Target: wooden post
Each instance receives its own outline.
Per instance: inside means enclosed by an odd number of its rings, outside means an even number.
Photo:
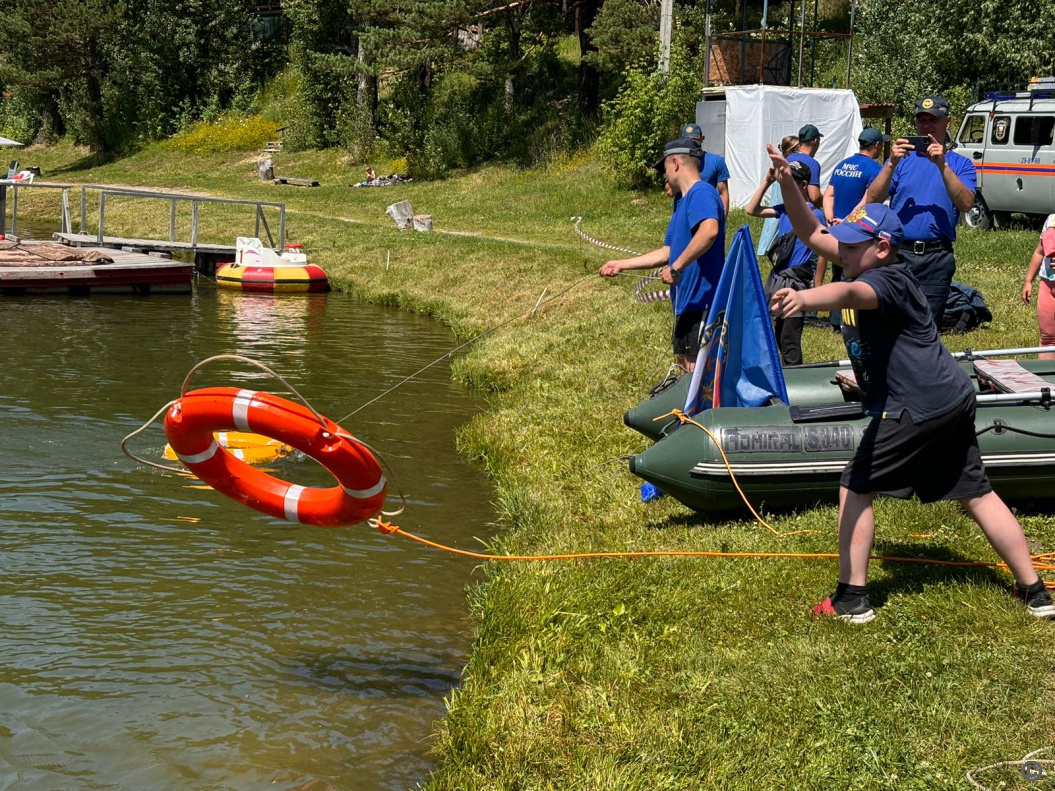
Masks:
[[[104,237],[104,220],[105,214],[106,192],[101,189],[99,199],[99,219],[97,233],[97,243],[101,246],[103,245]]]
[[[659,72],[663,74],[669,73],[672,13],[673,0],[661,0],[660,33],[660,50],[658,68]]]
[[[847,57],[846,82],[846,88],[851,89],[851,70],[853,46],[853,41],[855,18],[856,0],[852,0],[851,5],[850,26],[849,33]]]
[[[705,12],[705,43],[704,66],[704,87],[709,87],[709,75],[711,62],[710,47],[712,12],[712,0],[707,0]]]
[[[191,238],[191,242],[192,248],[196,248],[197,244],[198,226],[198,220],[199,202],[196,200],[192,200],[192,215]]]
[[[80,234],[86,234],[86,201],[87,187],[83,184],[81,188],[80,213]]]
[[[70,209],[69,202],[69,189],[63,187],[61,199],[62,203],[61,222],[60,230],[64,233],[70,233],[71,231]]]
[[[176,200],[174,197],[170,202],[169,231],[169,241],[175,241],[176,219]]]
[[[803,56],[804,50],[806,15],[806,0],[801,0],[801,14],[800,27],[799,48],[798,71],[798,87],[802,87]]]

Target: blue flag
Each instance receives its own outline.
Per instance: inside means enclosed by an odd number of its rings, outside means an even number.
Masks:
[[[755,407],[765,405],[773,395],[787,403],[788,399],[773,327],[748,226],[743,226],[736,233],[726,259],[702,333],[702,344],[696,362],[684,411],[689,416],[705,409],[726,406]]]

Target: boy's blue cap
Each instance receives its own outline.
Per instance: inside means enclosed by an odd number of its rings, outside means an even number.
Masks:
[[[855,210],[840,223],[825,230],[841,242],[852,244],[878,239],[885,239],[894,247],[900,246],[903,236],[902,224],[896,213],[887,206],[879,203],[871,203]]]

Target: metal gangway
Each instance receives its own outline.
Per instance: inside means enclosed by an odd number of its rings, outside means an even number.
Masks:
[[[0,180],[0,233],[7,233],[7,191],[12,189],[10,233],[17,236],[19,191],[27,189],[61,190],[60,231],[52,235],[60,242],[74,246],[94,246],[166,254],[181,252],[193,253],[199,270],[210,274],[217,258],[235,256],[235,245],[207,243],[199,241],[199,213],[202,205],[217,204],[248,206],[254,209],[254,236],[260,239],[262,229],[268,245],[280,251],[284,249],[286,212],[285,203],[220,198],[96,184],[69,184],[34,181]],[[105,228],[107,199],[114,196],[169,201],[169,218],[168,239],[150,239],[107,236]],[[177,239],[177,205],[190,202],[190,239]],[[94,234],[88,232],[88,212],[89,192],[98,193],[97,227]],[[80,190],[79,233],[72,232],[70,190]],[[265,209],[275,209],[278,213],[277,240],[267,220]]]

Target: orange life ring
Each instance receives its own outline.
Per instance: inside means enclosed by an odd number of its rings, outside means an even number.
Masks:
[[[186,393],[166,413],[164,427],[168,440],[179,459],[206,484],[238,501],[271,516],[293,522],[325,527],[338,527],[362,522],[380,514],[388,484],[373,454],[332,421],[324,418],[325,427],[311,411],[302,405],[262,392],[225,387],[199,389]],[[226,430],[258,433],[282,441],[320,462],[340,483],[332,488],[303,487],[277,478],[247,465],[217,443],[212,433]]]

